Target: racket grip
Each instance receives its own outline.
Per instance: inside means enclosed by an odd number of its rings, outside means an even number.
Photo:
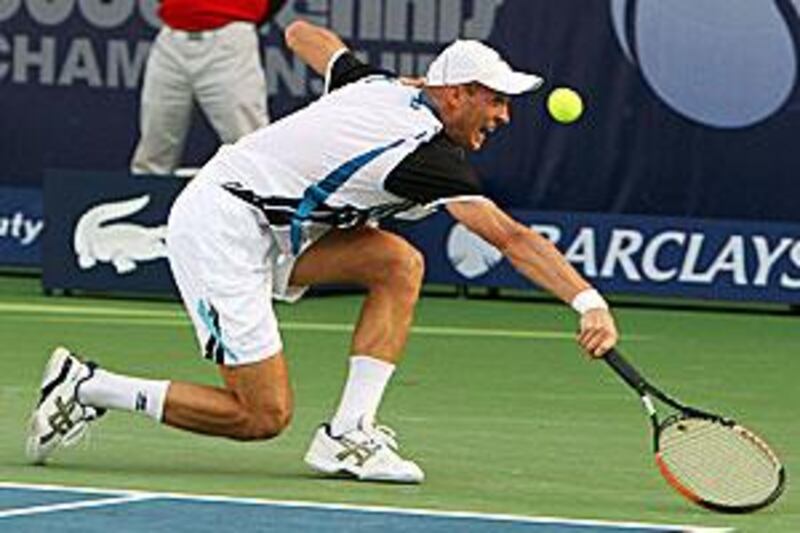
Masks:
[[[647,386],[645,380],[638,372],[615,348],[606,353],[603,359],[618,375],[622,379],[630,386],[640,393],[645,394]]]

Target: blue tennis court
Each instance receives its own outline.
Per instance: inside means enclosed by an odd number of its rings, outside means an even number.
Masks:
[[[502,533],[642,533],[693,532],[714,533],[728,530],[688,526],[580,521],[556,518],[530,517],[336,505],[308,502],[297,502],[131,491],[120,491],[34,485],[0,484],[0,530],[19,532],[106,532],[112,530],[116,533],[151,531],[226,533],[236,531],[305,532],[324,531],[333,533],[354,531],[409,532],[453,532],[474,533],[488,531]]]

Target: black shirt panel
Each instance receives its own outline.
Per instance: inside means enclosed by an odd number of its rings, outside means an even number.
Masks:
[[[352,52],[348,51],[337,58],[331,70],[329,86],[329,92],[372,75],[381,75],[389,77],[396,78],[395,74],[387,70],[377,68],[363,62],[356,57]]]
[[[448,139],[443,133],[439,133],[431,141],[424,143],[403,159],[400,164],[391,171],[384,182],[384,187],[388,192],[423,205],[440,200],[460,196],[482,194],[482,188],[477,174],[467,159],[464,150]]]

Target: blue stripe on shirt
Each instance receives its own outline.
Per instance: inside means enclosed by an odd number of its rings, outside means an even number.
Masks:
[[[337,190],[358,171],[379,156],[384,153],[403,144],[404,139],[400,139],[388,145],[371,150],[344,163],[334,170],[319,182],[310,186],[304,191],[303,198],[291,220],[291,238],[292,254],[299,254],[302,237],[302,224],[318,206],[324,203],[330,195]]]

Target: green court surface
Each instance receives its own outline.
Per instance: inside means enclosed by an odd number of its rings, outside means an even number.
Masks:
[[[178,303],[42,296],[36,278],[0,278],[0,481],[397,507],[736,528],[739,532],[800,532],[800,505],[792,490],[793,476],[800,472],[800,318],[777,314],[623,307],[615,311],[623,334],[622,349],[655,382],[684,400],[733,416],[767,437],[784,459],[790,478],[786,495],[770,509],[748,516],[715,515],[689,505],[672,491],[656,472],[650,452],[649,428],[638,400],[603,364],[582,358],[573,339],[577,319],[570,309],[553,303],[423,298],[405,358],[382,405],[382,421],[399,431],[404,451],[423,465],[429,479],[421,486],[390,486],[319,478],[307,470],[301,459],[315,426],[326,418],[336,403],[345,373],[350,326],[358,314],[359,296],[312,297],[296,305],[278,307],[296,395],[296,412],[291,428],[274,442],[238,443],[181,433],[128,413],[112,413],[95,426],[89,440],[59,455],[47,468],[26,465],[23,455],[24,424],[34,401],[42,367],[52,348],[61,343],[113,370],[147,376],[218,383],[215,367],[199,357],[193,333]]]

